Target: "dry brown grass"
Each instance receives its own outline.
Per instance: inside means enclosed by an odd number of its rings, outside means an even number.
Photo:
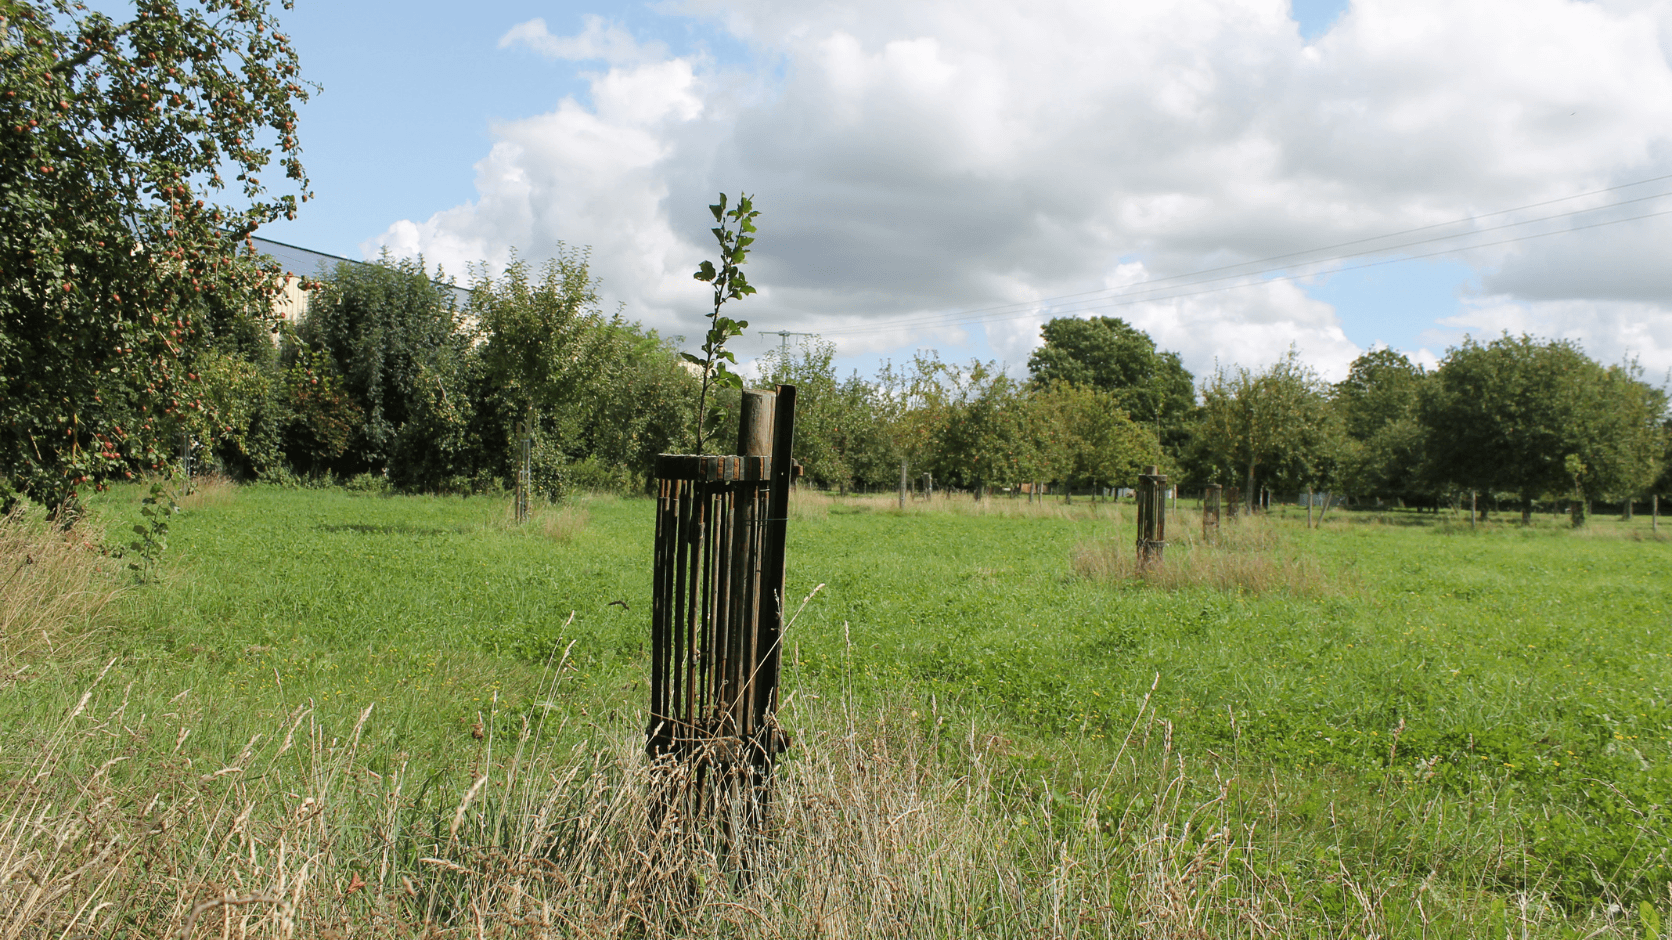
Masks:
[[[195,475],[188,487],[183,487],[176,483],[172,487],[177,491],[176,504],[183,510],[191,510],[226,506],[236,499],[236,485],[226,476],[216,473]]]
[[[533,520],[538,530],[544,537],[557,542],[566,542],[571,540],[587,527],[590,521],[589,511],[583,506],[570,504],[564,506],[545,509],[536,513]]]
[[[61,660],[70,658],[64,645],[75,645],[121,591],[120,569],[86,537],[80,524],[64,528],[47,520],[42,512],[21,505],[0,519],[0,682],[14,682],[35,654],[48,653]]]
[[[1169,517],[1168,542],[1161,565],[1140,566],[1136,555],[1135,534],[1083,542],[1074,550],[1073,567],[1080,576],[1091,580],[1139,582],[1170,591],[1201,587],[1234,593],[1264,594],[1275,590],[1309,598],[1352,593],[1356,586],[1347,576],[1326,571],[1316,558],[1291,546],[1277,522],[1258,516],[1224,520],[1214,538],[1203,540],[1200,513],[1182,511]],[[1326,527],[1334,526],[1335,520],[1322,523]]]

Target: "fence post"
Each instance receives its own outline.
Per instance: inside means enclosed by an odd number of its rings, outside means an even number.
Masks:
[[[781,657],[781,641],[785,618],[786,601],[784,597],[789,489],[795,475],[793,444],[795,426],[796,386],[777,385],[771,439],[772,471],[762,553],[762,607],[757,666],[759,680],[754,689],[757,736],[751,755],[763,786],[767,782],[777,753],[788,747],[788,740],[776,725]],[[763,814],[769,793],[763,789],[760,803]]]
[[[1222,488],[1220,484],[1211,484],[1206,487],[1203,498],[1202,511],[1202,522],[1203,538],[1206,543],[1216,540],[1220,524],[1220,511]]]
[[[1309,529],[1313,528],[1313,490],[1309,487],[1306,492],[1307,500],[1307,526]]]
[[[1167,477],[1160,474],[1158,466],[1150,465],[1140,477],[1137,493],[1138,513],[1136,546],[1138,565],[1141,570],[1154,566],[1158,567],[1162,564],[1165,541],[1165,521]]]
[[[525,422],[519,422],[516,429],[519,447],[518,452],[518,465],[513,498],[514,504],[513,509],[515,522],[520,524],[526,521],[528,515],[529,499],[529,491],[531,479],[531,439]]]
[[[902,460],[900,472],[900,478],[898,496],[898,502],[899,508],[903,511],[906,504],[907,479],[908,471],[907,463]]]

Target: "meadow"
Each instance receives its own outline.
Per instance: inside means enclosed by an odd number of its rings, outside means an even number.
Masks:
[[[144,584],[90,551],[77,556],[106,579],[73,586],[87,610],[46,623],[7,617],[0,699],[7,811],[0,841],[0,936],[410,936],[759,936],[1506,937],[1658,936],[1672,897],[1667,808],[1672,802],[1672,545],[1648,521],[1493,518],[1476,528],[1454,515],[1335,510],[1315,529],[1292,507],[1232,524],[1207,545],[1188,505],[1173,518],[1165,574],[1133,578],[1131,504],[951,498],[925,502],[802,494],[793,507],[788,568],[790,607],[782,719],[797,741],[781,769],[775,821],[758,862],[741,874],[722,833],[692,830],[677,847],[647,843],[643,742],[653,504],[597,495],[511,523],[506,500],[214,485],[184,500],[159,571]],[[136,521],[140,491],[124,487],[95,502],[78,537],[114,544]],[[10,521],[7,564],[20,584],[51,537],[21,516]]]

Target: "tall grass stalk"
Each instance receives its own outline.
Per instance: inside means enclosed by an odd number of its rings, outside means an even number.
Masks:
[[[208,715],[191,713],[184,692],[165,713],[138,714],[112,667],[31,748],[9,750],[0,823],[0,937],[442,937],[1237,937],[1441,935],[1552,936],[1575,925],[1533,890],[1498,920],[1479,901],[1487,892],[1412,873],[1402,882],[1340,850],[1371,837],[1380,815],[1446,816],[1445,798],[1391,781],[1376,806],[1330,824],[1319,842],[1303,842],[1289,825],[1295,803],[1275,779],[1242,779],[1236,760],[1200,762],[1174,748],[1172,726],[1142,702],[1112,763],[1081,768],[1063,793],[1010,768],[1004,737],[987,732],[979,717],[899,704],[859,709],[851,702],[792,697],[784,713],[799,742],[778,771],[768,826],[740,847],[741,818],[656,813],[657,774],[632,726],[542,727],[543,720],[495,717],[470,767],[424,767],[416,757],[369,744],[377,719],[368,706],[351,728],[328,728],[307,705],[226,757],[209,761],[184,746]],[[1485,827],[1466,847],[1482,870],[1516,874],[1519,850]],[[1628,936],[1629,919],[1603,916],[1586,936]]]
[[[116,564],[102,554],[77,523],[66,528],[47,520],[43,513],[22,503],[0,518],[0,683],[15,681],[21,668],[37,653],[51,654],[59,661],[74,660],[62,646],[76,643],[122,590]]]

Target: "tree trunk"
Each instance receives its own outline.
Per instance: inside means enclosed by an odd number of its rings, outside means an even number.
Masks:
[[[1522,525],[1525,527],[1530,526],[1533,509],[1533,504],[1531,498],[1526,498],[1523,503],[1522,514]]]
[[[1248,507],[1251,514],[1256,510],[1259,497],[1255,485],[1255,474],[1256,462],[1251,460],[1248,466],[1247,475],[1246,499],[1248,500]]]

